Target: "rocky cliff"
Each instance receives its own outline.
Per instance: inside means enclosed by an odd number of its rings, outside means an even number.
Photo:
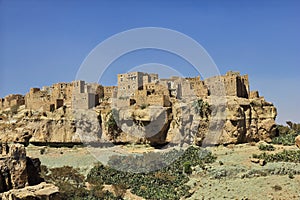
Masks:
[[[267,102],[262,98],[257,98],[249,99],[234,97],[226,97],[225,102],[224,100],[225,105],[219,105],[219,108],[215,108],[215,110],[220,109],[221,116],[216,116],[217,113],[212,113],[202,114],[196,111],[195,106],[191,105],[191,102],[187,103],[175,103],[173,106],[173,115],[170,127],[168,131],[168,141],[177,143],[180,140],[189,143],[195,143],[200,145],[204,142],[206,145],[213,144],[233,144],[263,140],[268,141],[276,135],[276,127],[275,120],[277,113],[276,109],[273,104]],[[212,100],[209,98],[205,100],[210,107],[213,107]]]
[[[171,107],[151,106],[144,108],[134,106],[119,109],[115,108],[111,108],[109,104],[100,106],[91,110],[84,110],[75,112],[68,108],[61,108],[52,112],[34,112],[21,107],[18,114],[5,116],[2,112],[2,117],[0,121],[0,142],[13,142],[41,144],[53,144],[62,145],[99,142],[128,143],[140,143],[163,144],[167,142],[176,144],[181,143],[185,143],[190,144],[195,143],[199,145],[204,144],[224,144],[239,143],[263,140],[267,141],[276,135],[276,127],[275,120],[277,113],[276,109],[273,104],[265,101],[263,97],[249,98],[243,98],[227,96],[222,105],[217,105],[211,97],[203,99],[194,99],[190,101],[183,101],[173,100]],[[200,101],[201,105],[194,104]]]
[[[25,109],[24,106],[21,106],[18,113],[13,114],[8,111],[7,110],[5,115],[2,111],[2,116],[4,116],[0,122],[0,142],[17,142],[21,143],[28,144],[29,142],[39,144],[50,143],[54,144],[67,143],[81,143],[80,139],[76,134],[75,136],[76,130],[75,121],[71,110],[62,108],[57,110],[54,112],[45,112],[33,111]]]
[[[71,145],[85,143],[149,143],[153,145],[170,144],[195,144],[200,145],[223,144],[232,144],[262,140],[269,141],[276,133],[275,120],[277,113],[273,104],[268,102],[255,91],[250,92],[247,74],[241,77],[239,73],[230,72],[223,76],[215,77],[202,81],[198,78],[177,79],[178,83],[172,79],[168,79],[170,88],[162,90],[162,85],[153,84],[153,89],[145,90],[147,85],[137,92],[133,99],[123,99],[117,98],[116,105],[123,104],[115,108],[115,103],[110,99],[102,99],[101,104],[90,109],[72,109],[72,104],[60,105],[51,109],[33,109],[30,101],[21,106],[3,107],[0,111],[0,142],[16,142],[26,144],[30,143],[42,145]],[[174,90],[171,83],[184,86],[184,90],[177,87],[178,95],[171,94]],[[160,100],[162,96],[166,98],[167,104],[154,100]],[[145,99],[138,97],[148,97],[148,103],[144,103]],[[35,100],[43,104],[38,95]],[[70,93],[65,93],[66,98],[70,99]],[[61,98],[56,100],[61,103]],[[137,100],[142,100],[138,104]]]

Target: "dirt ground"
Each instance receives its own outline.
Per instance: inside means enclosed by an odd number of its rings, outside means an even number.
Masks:
[[[263,166],[249,161],[253,154],[258,154],[263,152],[258,149],[258,144],[243,144],[227,146],[209,147],[207,148],[217,155],[217,161],[208,165],[206,170],[195,167],[188,184],[192,187],[193,195],[188,199],[211,199],[266,200],[287,200],[291,199],[300,200],[300,163],[287,163],[283,162],[273,163],[268,163]],[[55,167],[60,167],[68,165],[79,169],[85,176],[98,160],[95,157],[95,153],[93,149],[79,147],[65,148],[38,147],[30,145],[27,148],[27,156],[40,158],[42,164],[50,168]],[[112,152],[117,153],[118,149],[112,147],[97,152],[101,158],[101,162],[105,163]],[[123,149],[138,153],[144,149],[151,152],[151,147],[144,148],[140,146],[128,146]],[[284,149],[293,150],[298,148],[294,146],[288,146],[274,145],[276,149],[273,153],[281,151]],[[289,177],[290,172],[294,174],[293,178]],[[41,150],[45,152],[42,155]]]

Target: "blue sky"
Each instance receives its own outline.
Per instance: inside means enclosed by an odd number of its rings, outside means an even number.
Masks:
[[[265,96],[266,100],[273,102],[278,109],[277,122],[284,123],[287,119],[300,123],[300,95],[299,91],[300,73],[300,1],[294,0],[248,0],[222,0],[178,1],[174,0],[152,1],[135,0],[123,1],[73,1],[69,0],[39,1],[28,1],[0,0],[0,97],[13,93],[25,94],[31,87],[40,87],[58,82],[68,82],[73,80],[82,62],[92,49],[101,42],[114,34],[134,28],[143,27],[162,27],[172,29],[183,33],[193,38],[203,46],[214,60],[222,74],[229,70],[235,70],[249,75],[252,90],[259,90],[261,95]],[[114,84],[116,80],[113,73],[122,73],[127,70],[126,66],[136,66],[146,63],[159,63],[167,65],[188,68],[185,62],[167,53],[160,53],[156,51],[148,51],[144,52],[137,52],[124,56],[112,64],[112,69],[102,81],[105,84]],[[189,75],[193,76],[193,70],[183,70]]]

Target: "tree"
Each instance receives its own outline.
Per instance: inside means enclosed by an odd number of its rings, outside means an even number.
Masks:
[[[11,106],[10,110],[11,112],[11,114],[12,116],[18,113],[19,105],[15,105]]]
[[[108,133],[115,142],[116,138],[120,135],[121,130],[118,126],[117,122],[116,121],[118,121],[118,117],[119,115],[117,110],[116,109],[112,109],[107,115],[108,119],[105,124],[107,128],[108,132]],[[116,117],[116,120],[115,119]]]
[[[42,178],[44,178],[46,182],[49,182],[59,187],[62,199],[68,199],[78,197],[83,197],[88,195],[88,191],[84,188],[85,178],[82,174],[80,174],[78,170],[70,166],[58,167],[49,169],[45,166],[41,166],[41,174]]]
[[[195,101],[194,100],[193,105],[194,109],[196,113],[202,117],[206,116],[207,118],[210,113],[210,108],[209,104],[201,99],[199,99]]]

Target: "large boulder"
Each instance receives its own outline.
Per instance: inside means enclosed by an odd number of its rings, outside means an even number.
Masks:
[[[60,196],[58,187],[57,187],[52,184],[51,184],[43,182],[39,184],[34,186],[29,186],[19,189],[13,189],[3,193],[0,196],[2,200],[57,200],[61,199]]]
[[[26,156],[26,152],[24,146],[20,144],[13,144],[9,145],[2,142],[0,150],[0,192],[4,192],[11,189],[15,189],[22,188],[28,185],[34,185],[40,183],[42,180],[39,175],[40,169],[40,161],[37,159],[32,159]]]

